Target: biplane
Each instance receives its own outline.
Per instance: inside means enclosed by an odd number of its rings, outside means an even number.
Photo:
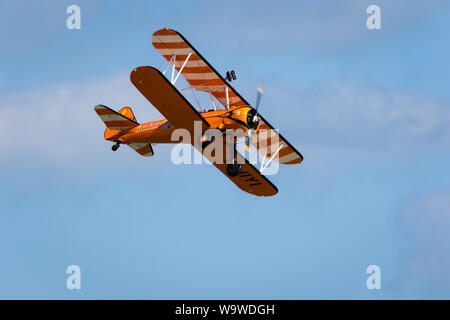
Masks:
[[[245,138],[247,151],[250,145],[262,155],[265,167],[270,161],[277,161],[281,164],[297,164],[303,162],[303,156],[258,112],[262,91],[258,88],[255,107],[251,106],[229,83],[236,78],[234,70],[227,72],[225,77],[221,76],[211,65],[179,32],[165,28],[155,32],[152,37],[152,44],[166,60],[167,68],[163,71],[145,65],[131,71],[130,80],[143,95],[166,119],[139,124],[129,106],[124,107],[117,112],[105,105],[97,105],[94,109],[106,126],[103,138],[114,143],[111,150],[116,151],[121,144],[127,145],[144,157],[154,156],[153,145],[161,143],[176,143],[171,139],[173,131],[179,128],[187,130],[193,136],[189,142],[237,186],[245,191],[258,196],[273,196],[279,191],[263,173],[264,165],[259,169],[239,152],[232,152],[230,157],[221,162],[214,158],[214,152],[205,156],[204,151],[213,138],[204,133],[212,129],[222,131],[239,129],[247,134]],[[211,99],[211,109],[198,111],[174,85],[181,74],[193,91],[207,93]],[[236,151],[237,137],[231,139],[218,140],[227,151],[231,147]],[[172,68],[170,80],[164,74]],[[200,128],[200,134],[196,133],[195,124]],[[219,109],[213,98],[221,104]]]

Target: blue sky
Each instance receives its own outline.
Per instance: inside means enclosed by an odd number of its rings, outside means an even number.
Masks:
[[[448,166],[450,159],[450,63],[449,4],[444,1],[335,1],[229,2],[195,1],[166,3],[146,1],[0,1],[0,113],[0,132],[3,139],[0,150],[0,298],[96,298],[205,299],[228,298],[339,299],[450,298],[450,177]],[[125,147],[113,154],[103,136],[104,127],[92,109],[99,103],[115,108],[130,104],[139,122],[160,119],[160,115],[129,82],[129,72],[138,65],[161,66],[162,59],[150,43],[151,34],[164,26],[179,30],[221,73],[235,68],[238,78],[233,86],[252,102],[258,85],[265,88],[261,111],[305,156],[305,161],[299,166],[284,166],[271,180],[279,187],[279,194],[271,198],[259,198],[241,192],[212,166],[176,166],[170,162],[170,146],[156,145],[154,158],[143,158]],[[82,290],[67,290],[65,269],[73,263],[82,267]],[[82,14],[81,30],[66,29],[66,7],[72,4],[80,5]],[[366,7],[377,3],[381,8],[382,30],[366,29]],[[372,264],[381,266],[381,290],[366,289],[366,267]]]

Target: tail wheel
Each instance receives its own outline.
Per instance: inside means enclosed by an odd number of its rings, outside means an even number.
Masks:
[[[117,142],[110,148],[114,151],[115,151],[120,147],[120,143],[118,142]]]
[[[227,167],[227,174],[232,177],[236,176],[241,172],[243,167],[242,164],[235,163],[233,164],[228,164]]]

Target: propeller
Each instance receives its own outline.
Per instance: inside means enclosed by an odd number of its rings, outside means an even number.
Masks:
[[[263,91],[259,86],[257,89],[257,94],[255,108],[257,112],[260,104],[260,103],[263,92]]]
[[[259,120],[258,111],[262,96],[263,92],[263,91],[259,86],[257,89],[257,93],[255,106],[254,110],[256,111],[250,115],[251,117],[249,122],[257,125]],[[245,148],[249,153],[250,151],[250,146],[249,148],[250,140],[256,132],[255,129],[257,128],[250,128],[247,133],[245,140]]]

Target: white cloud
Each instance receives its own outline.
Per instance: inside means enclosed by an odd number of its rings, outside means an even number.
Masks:
[[[341,79],[326,83],[304,90],[299,90],[292,86],[273,86],[268,92],[264,106],[263,112],[269,120],[273,118],[275,123],[281,125],[281,131],[290,130],[289,135],[296,137],[308,145],[377,152],[393,149],[402,151],[419,148],[425,150],[429,150],[433,148],[448,148],[450,144],[450,115],[449,102],[439,100],[416,93],[405,91],[398,91],[367,84],[362,84],[352,80]],[[296,128],[295,133],[291,128]]]
[[[363,85],[347,79],[324,84],[302,91],[292,87],[272,85],[264,100],[262,110],[265,117],[273,124],[279,127],[281,132],[295,145],[301,150],[311,149],[341,150],[371,153],[389,150],[430,150],[430,148],[448,148],[450,143],[450,111],[446,106],[446,102],[434,100],[414,93],[398,92],[368,85]],[[109,151],[109,144],[103,140],[104,126],[93,110],[95,104],[104,104],[117,109],[125,105],[131,105],[139,122],[143,122],[163,118],[135,88],[130,82],[128,75],[124,74],[113,78],[72,85],[67,84],[35,89],[24,93],[16,93],[0,97],[0,133],[3,137],[0,155],[3,162],[12,162],[18,159],[56,163],[86,163],[99,160],[97,156]]]
[[[397,276],[393,283],[395,291],[401,298],[423,298],[450,299],[450,252],[448,246],[450,242],[450,192],[446,191],[426,196],[414,201],[401,215],[399,221],[399,233],[398,241],[403,245],[401,261]]]
[[[93,107],[98,104],[103,104],[117,109],[125,105],[131,105],[139,122],[143,122],[163,118],[137,90],[131,83],[128,75],[125,74],[105,80],[92,81],[80,84],[66,84],[34,89],[24,93],[15,93],[0,97],[0,134],[2,138],[2,146],[0,150],[0,158],[2,162],[27,161],[37,161],[62,164],[75,163],[91,163],[99,160],[97,156],[108,151],[109,145],[103,138],[105,126],[95,113]]]

